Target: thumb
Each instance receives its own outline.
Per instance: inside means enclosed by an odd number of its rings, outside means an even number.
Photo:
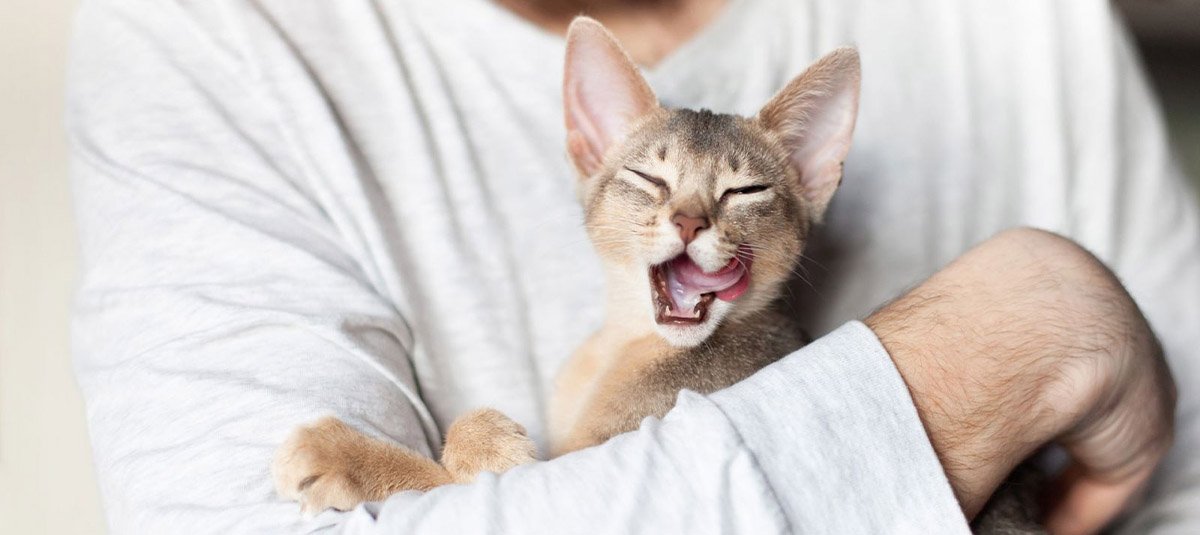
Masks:
[[[1051,487],[1057,490],[1045,519],[1045,527],[1052,535],[1088,535],[1097,533],[1118,515],[1144,486],[1153,472],[1155,462],[1116,479],[1112,479],[1090,472],[1080,464],[1071,465]]]
[[[1121,513],[1145,485],[1173,442],[1173,419],[1176,396],[1173,382],[1160,357],[1151,361],[1148,372],[1125,378],[1120,387],[1110,390],[1112,396],[1097,403],[1095,417],[1087,418],[1080,427],[1062,437],[1061,442],[1072,457],[1072,464],[1058,478],[1051,488],[1055,491],[1045,519],[1047,530],[1054,535],[1087,535],[1099,532]]]

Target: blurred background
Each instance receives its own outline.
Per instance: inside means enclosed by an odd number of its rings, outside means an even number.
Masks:
[[[67,324],[77,256],[66,176],[67,152],[62,126],[62,89],[67,37],[75,2],[66,0],[0,0],[0,520],[6,533],[92,534],[105,531],[84,423],[84,409],[71,372]],[[1150,76],[1160,94],[1176,151],[1193,178],[1200,177],[1200,0],[1125,0],[1118,2],[1138,38]]]

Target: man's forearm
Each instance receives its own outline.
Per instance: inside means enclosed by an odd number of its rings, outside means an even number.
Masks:
[[[861,323],[851,323],[730,388],[707,397],[684,392],[677,407],[660,422],[649,418],[640,429],[604,444],[548,462],[518,467],[497,478],[487,474],[471,485],[445,487],[426,494],[407,493],[358,509],[343,518],[329,517],[346,533],[406,532],[633,533],[968,533],[968,528],[920,424],[903,383],[876,337]]]
[[[948,499],[950,486],[967,515],[975,514],[1007,474],[1036,448],[1056,439],[1064,444],[1076,459],[1062,506],[1049,522],[1056,533],[1088,533],[1107,522],[1154,465],[1170,441],[1173,389],[1156,343],[1135,305],[1103,265],[1070,241],[1038,230],[1007,231],[973,250],[867,319],[883,346],[861,324],[852,324],[709,398],[685,394],[667,418],[597,447],[548,463],[517,468],[501,477],[423,495],[396,495],[379,509],[359,509],[342,526],[353,533],[428,526],[466,531],[486,526],[545,526],[546,532],[571,532],[585,525],[599,530],[702,531],[704,526],[731,525],[734,531],[873,532],[966,531],[965,521]],[[767,526],[746,524],[747,520],[777,519]],[[925,442],[917,413],[933,447]],[[905,382],[917,409],[904,394]],[[736,491],[738,501],[723,499]]]
[[[1038,448],[1056,439],[1070,451],[1076,465],[1059,506],[1050,512],[1049,525],[1063,533],[1091,532],[1112,518],[1169,447],[1175,396],[1173,386],[1158,344],[1140,311],[1112,274],[1085,250],[1058,235],[1032,230],[1008,231],[967,253],[915,289],[873,314],[867,321],[881,339],[907,383],[930,438],[967,514],[972,517],[1011,470]]]

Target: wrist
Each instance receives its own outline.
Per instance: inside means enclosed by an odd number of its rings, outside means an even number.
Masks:
[[[951,302],[934,305],[925,299],[923,312],[900,306],[875,313],[865,321],[876,333],[909,389],[921,421],[964,513],[970,519],[979,511],[995,489],[1019,462],[1052,437],[1058,424],[1047,417],[1045,397],[1033,377],[1041,372],[1025,367],[1003,365],[1012,360],[1010,351],[987,334],[962,326],[959,320],[923,317],[927,312],[941,315],[959,305]]]
[[[973,517],[1016,465],[1042,446],[1054,441],[1066,450],[1072,463],[1052,484],[1057,491],[1045,521],[1051,533],[1094,533],[1108,523],[1147,479],[1172,442],[1175,389],[1156,337],[1133,301],[1112,273],[1095,257],[1069,240],[1041,231],[1021,230],[1004,232],[967,253],[904,296],[867,318],[910,390],[920,419],[966,516]]]
[[[1016,465],[1068,428],[1089,403],[1087,387],[1095,383],[1093,358],[1063,358],[1079,351],[1068,343],[1077,330],[1072,324],[1072,304],[1064,301],[1070,294],[1052,280],[1062,273],[1048,252],[1067,240],[1041,231],[1021,230],[1006,232],[967,253],[911,291],[864,320],[875,331],[910,390],[919,416],[966,516],[973,517]]]

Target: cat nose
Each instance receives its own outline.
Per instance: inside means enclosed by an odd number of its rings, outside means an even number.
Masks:
[[[671,218],[678,230],[681,238],[686,245],[693,241],[698,233],[709,226],[709,220],[705,217],[696,217],[678,213]]]

